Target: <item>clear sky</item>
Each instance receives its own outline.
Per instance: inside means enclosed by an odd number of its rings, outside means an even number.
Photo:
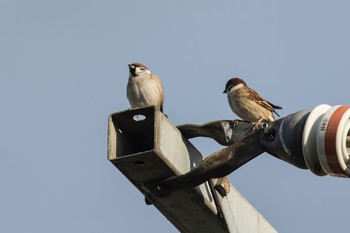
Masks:
[[[110,113],[126,110],[129,106],[126,96],[126,86],[128,78],[128,63],[138,61],[150,67],[152,73],[160,75],[165,89],[165,111],[175,125],[187,123],[203,123],[214,120],[236,118],[230,109],[223,91],[227,80],[235,75],[242,78],[265,98],[277,105],[284,106],[279,115],[284,116],[302,109],[309,109],[321,104],[350,104],[349,92],[350,80],[350,2],[346,0],[307,0],[279,1],[275,0],[169,1],[119,1],[105,0],[101,1],[65,0],[56,1],[36,0],[0,0],[0,221],[0,233],[34,232],[39,233],[55,233],[178,232],[153,206],[145,206],[143,197],[107,159],[107,119]],[[296,168],[267,154],[263,154],[229,176],[232,183],[259,212],[280,232],[346,232],[349,226],[350,180],[331,177],[317,177],[309,171]],[[197,139],[192,141],[205,156],[223,147],[209,139]]]

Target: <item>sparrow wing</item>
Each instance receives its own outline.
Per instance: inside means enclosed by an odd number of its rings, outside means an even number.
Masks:
[[[257,92],[252,89],[248,87],[249,88],[249,92],[250,94],[246,97],[249,99],[255,102],[266,109],[270,111],[275,113],[278,117],[280,115],[274,110],[277,109],[282,109],[282,107],[278,106],[277,106],[262,98]]]
[[[160,102],[160,111],[163,112],[164,98],[164,93],[162,83],[159,77],[160,76],[155,75],[151,75],[151,80],[153,80],[161,97]]]

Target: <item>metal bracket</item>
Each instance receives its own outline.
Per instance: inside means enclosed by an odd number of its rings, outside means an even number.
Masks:
[[[108,121],[108,158],[163,215],[182,233],[199,233],[268,232],[276,232],[273,228],[231,185],[229,193],[222,197],[214,189],[215,179],[202,183],[202,178],[198,179],[198,168],[204,164],[202,155],[181,133],[170,121],[166,116],[152,107],[148,107],[111,114]],[[150,184],[166,180],[169,177],[174,179],[183,187],[169,193],[164,199],[155,195]],[[231,144],[235,139],[231,137],[237,133],[230,134],[232,127],[229,121],[215,123],[213,128],[218,138],[211,137],[223,143]],[[249,158],[240,158],[236,161],[231,161],[227,166],[223,164],[225,174],[231,169],[239,166],[260,153],[260,148],[256,148]],[[188,174],[194,174],[195,184],[190,179],[187,185]],[[185,132],[187,128],[187,137],[192,128],[182,127],[181,131]],[[257,135],[244,143],[257,140]],[[227,147],[224,152],[229,151],[231,147]],[[226,134],[222,134],[221,130],[225,130]],[[229,124],[222,128],[222,124]],[[211,156],[215,161],[216,156]],[[232,145],[232,150],[236,148]]]

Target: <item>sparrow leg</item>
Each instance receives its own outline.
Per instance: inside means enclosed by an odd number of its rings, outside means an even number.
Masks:
[[[235,128],[241,120],[236,119],[234,120],[233,121],[233,128]]]
[[[264,118],[260,118],[257,122],[253,123],[253,130],[257,130],[259,126],[263,119]]]

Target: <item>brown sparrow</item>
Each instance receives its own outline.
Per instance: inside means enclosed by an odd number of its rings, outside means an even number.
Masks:
[[[274,121],[275,119],[273,113],[279,116],[274,109],[283,109],[280,107],[275,105],[264,99],[255,91],[249,87],[247,85],[242,79],[238,78],[231,78],[226,84],[225,89],[223,93],[227,93],[228,101],[232,111],[244,121],[246,121],[254,123],[253,129],[257,129],[259,125],[262,121]]]
[[[163,112],[163,106],[164,100],[163,87],[161,81],[158,76],[151,74],[149,69],[145,65],[138,63],[134,63],[132,64],[128,64],[129,68],[129,80],[127,86],[127,97],[132,108],[136,108],[150,106],[154,105],[157,109]]]

